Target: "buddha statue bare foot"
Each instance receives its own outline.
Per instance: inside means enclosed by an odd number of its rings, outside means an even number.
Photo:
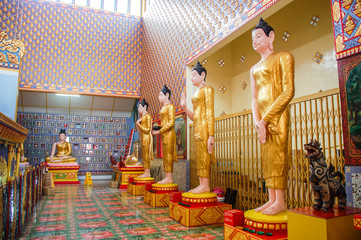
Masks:
[[[200,189],[200,185],[195,188],[188,191],[191,192],[193,193],[193,191],[196,191],[199,187]]]
[[[158,182],[158,184],[169,184],[173,183],[173,179],[167,178],[164,179]]]
[[[269,201],[260,207],[256,208],[255,211],[256,212],[262,212],[272,205],[274,202],[275,201],[270,200]]]
[[[145,173],[136,177],[139,178],[147,178],[151,177],[150,174],[151,173]]]
[[[210,188],[207,186],[201,186],[197,187],[198,188],[192,190],[191,192],[195,194],[198,194],[210,192]]]
[[[274,215],[286,210],[286,207],[284,202],[275,201],[272,205],[265,209],[262,213],[266,215]]]

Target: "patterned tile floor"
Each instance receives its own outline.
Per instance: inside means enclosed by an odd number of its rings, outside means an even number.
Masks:
[[[98,182],[94,181],[94,186],[90,187],[82,185],[71,185],[57,186],[55,196],[43,196],[31,221],[27,225],[20,239],[31,239],[33,240],[46,239],[135,239],[139,240],[152,239],[223,239],[223,225],[218,225],[195,227],[186,227],[171,219],[168,214],[168,208],[154,208],[144,203],[141,196],[136,197],[129,194],[124,190],[110,188],[110,182]]]

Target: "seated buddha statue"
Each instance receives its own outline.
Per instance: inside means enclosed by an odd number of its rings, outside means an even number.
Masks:
[[[125,161],[125,165],[128,166],[132,166],[139,165],[138,159],[132,154],[130,156],[129,154]]]
[[[46,162],[51,163],[63,163],[76,162],[76,158],[75,158],[71,156],[70,155],[72,151],[71,144],[68,142],[66,142],[66,134],[65,129],[61,129],[59,135],[60,140],[59,142],[55,142],[53,145],[51,156],[46,158]],[[57,154],[55,156],[55,149],[57,150]]]

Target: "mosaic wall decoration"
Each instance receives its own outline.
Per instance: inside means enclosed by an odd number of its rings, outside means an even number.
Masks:
[[[124,155],[130,132],[131,118],[83,116],[76,116],[53,114],[48,114],[28,113],[18,112],[18,123],[30,130],[28,136],[24,143],[25,155],[28,159],[29,163],[35,165],[40,164],[46,157],[50,156],[53,143],[59,141],[59,133],[60,129],[66,129],[68,140],[72,145],[72,156],[76,157],[80,167],[79,172],[100,172],[111,171],[110,164],[110,154],[118,159]]]
[[[340,59],[349,56],[353,55],[361,51],[361,2],[357,1],[349,0],[331,0],[332,13],[334,33],[334,40],[336,52],[336,59]]]
[[[10,39],[8,35],[5,31],[1,31],[0,34],[0,67],[4,68],[19,69],[20,60],[23,56],[25,52],[25,48],[23,43],[19,40],[15,39]]]
[[[103,95],[112,95],[138,97],[140,93],[140,83],[142,36],[141,18],[132,16],[75,6],[36,0],[23,0],[17,5],[15,0],[5,0],[0,2],[0,29],[8,33],[10,37],[17,37],[24,43],[27,53],[21,62],[20,86],[21,90],[76,92]]]
[[[344,149],[345,161],[346,165],[361,165],[361,100],[360,96],[361,86],[361,53],[347,58],[342,59],[338,61],[338,69],[340,93],[341,98],[343,127]]]
[[[191,61],[238,29],[265,10],[275,4],[279,0],[222,0],[218,1],[208,0],[201,1],[193,0],[166,1],[160,0],[155,0],[145,14],[143,20],[144,35],[142,69],[142,82],[141,95],[146,98],[152,107],[150,110],[153,117],[157,118],[161,105],[158,100],[159,91],[165,83],[172,91],[171,101],[175,104],[177,112],[181,111],[180,102],[180,95],[184,88],[186,78],[185,73],[186,63]]]
[[[347,206],[359,208],[361,208],[361,167],[359,166],[347,166],[345,170],[346,185],[347,199]]]

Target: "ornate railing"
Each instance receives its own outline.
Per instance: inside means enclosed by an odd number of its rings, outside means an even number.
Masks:
[[[312,139],[317,139],[321,144],[328,163],[332,163],[336,169],[344,173],[344,163],[341,114],[341,109],[338,89],[331,90],[295,99],[290,103],[291,121],[291,131],[292,157],[289,162],[287,200],[288,208],[302,207],[311,205],[312,199],[312,192],[308,178],[309,174],[308,170],[309,164],[303,153],[303,145],[307,143]],[[216,151],[217,164],[212,165],[211,182],[211,187],[233,188],[239,190],[235,208],[245,210],[254,208],[269,200],[262,176],[259,144],[253,123],[252,114],[249,110],[238,113],[217,118],[215,127]],[[198,178],[196,174],[196,163],[193,140],[190,138],[190,189],[198,185]],[[190,130],[190,136],[194,133],[192,124]]]
[[[43,174],[44,166],[37,166],[36,168],[30,167],[26,169],[24,175],[20,174],[20,176],[11,181],[8,182],[0,187],[0,192],[2,195],[0,198],[0,214],[1,218],[0,225],[0,239],[14,239],[18,238],[25,225],[30,219],[31,215],[36,208],[38,202],[42,196]]]

